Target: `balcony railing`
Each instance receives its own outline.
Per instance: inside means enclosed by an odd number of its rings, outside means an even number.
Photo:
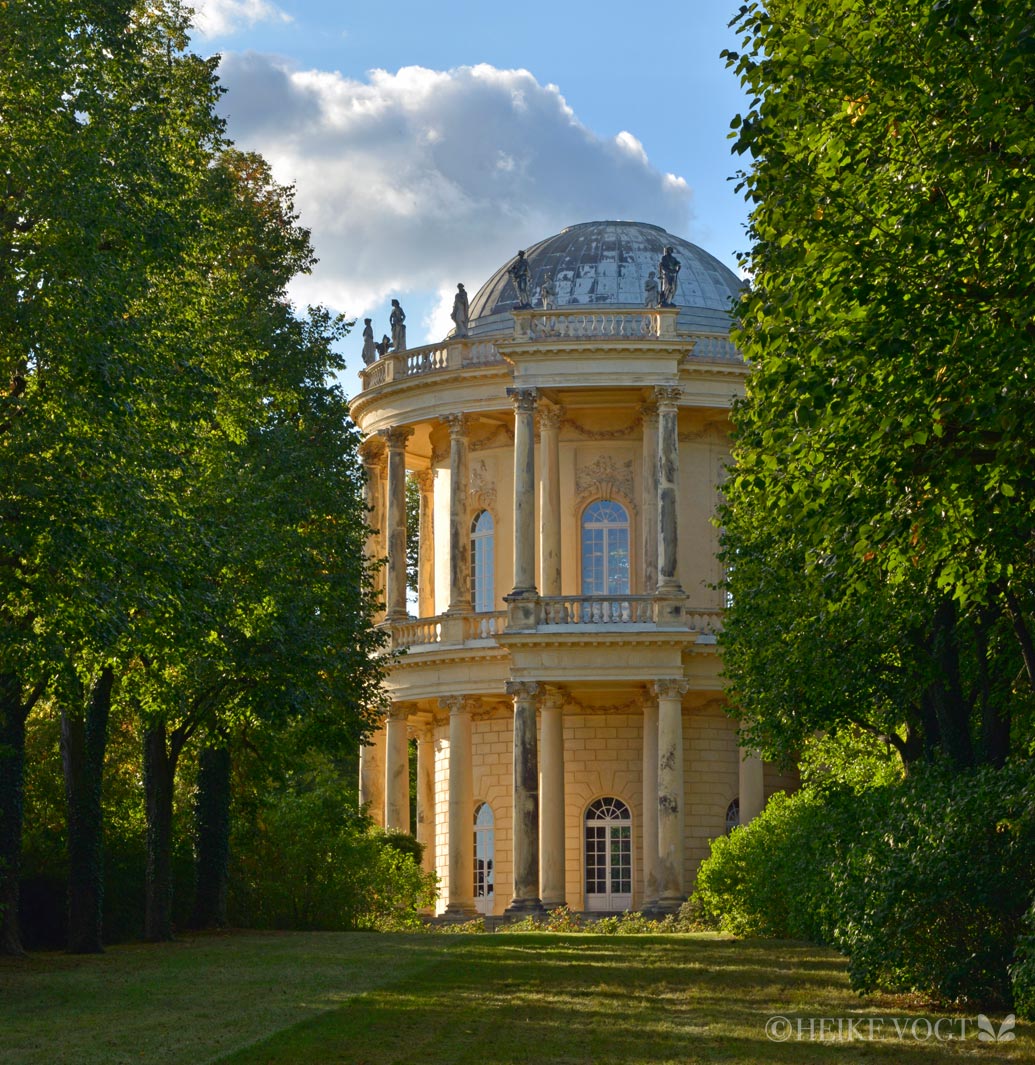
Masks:
[[[562,596],[540,597],[536,604],[536,631],[587,626],[621,631],[633,626],[649,628],[657,624],[659,599],[646,595],[625,596]],[[507,611],[487,613],[474,613],[453,619],[460,627],[455,630],[459,637],[444,634],[444,624],[449,615],[395,622],[391,626],[393,648],[425,648],[459,638],[463,644],[494,639],[507,630]],[[686,629],[710,636],[718,635],[722,627],[722,610],[694,608],[684,612]]]
[[[677,310],[673,308],[650,309],[642,308],[591,309],[580,307],[567,307],[549,311],[527,310],[514,312],[514,341],[573,340],[603,340],[619,338],[657,339],[673,339],[693,346],[684,363],[700,359],[742,362],[741,355],[725,335],[694,332],[678,332],[676,326]],[[506,364],[493,340],[463,338],[406,350],[383,357],[361,371],[362,390],[366,390],[414,377],[473,367]]]
[[[653,596],[640,595],[619,597],[597,596],[539,597],[536,621],[538,626],[575,625],[615,625],[650,624],[655,621]]]
[[[590,309],[582,307],[566,307],[552,310],[530,310],[514,312],[514,336],[515,340],[576,339],[603,339],[624,338],[653,339],[676,336],[675,322],[677,313],[676,309]]]
[[[364,390],[412,377],[475,366],[482,366],[505,363],[493,341],[461,339],[409,349],[383,357],[361,371],[362,386]]]

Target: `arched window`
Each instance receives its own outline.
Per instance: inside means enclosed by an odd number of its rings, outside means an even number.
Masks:
[[[494,906],[494,814],[488,803],[482,802],[476,806],[474,824],[474,895],[476,907],[480,913],[492,914]]]
[[[582,515],[581,530],[582,595],[628,595],[630,587],[629,574],[629,520],[627,511],[621,504],[608,500],[599,500],[587,506]]]
[[[473,604],[475,612],[492,612],[495,606],[494,583],[494,524],[492,516],[488,510],[482,510],[473,519],[471,529],[471,579]]]
[[[632,901],[632,855],[631,814],[626,804],[615,797],[604,797],[593,802],[586,811],[585,819],[585,908],[592,911],[623,911],[630,908]]]
[[[739,797],[733,799],[727,808],[725,817],[726,835],[730,834],[734,828],[739,827],[740,823],[740,808]]]

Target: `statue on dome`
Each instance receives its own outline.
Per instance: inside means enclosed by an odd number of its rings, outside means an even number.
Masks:
[[[377,358],[377,349],[375,344],[372,326],[372,320],[369,318],[364,319],[362,358],[365,365],[370,366]]]
[[[544,277],[539,290],[543,310],[551,310],[556,308],[556,303],[557,289],[551,273],[547,272]]]
[[[655,271],[651,270],[644,285],[644,305],[648,308],[658,308],[660,299],[659,292],[659,287]]]
[[[382,340],[374,345],[375,350],[378,358],[383,358],[387,356],[392,341],[388,335],[383,335]]]
[[[454,334],[458,339],[468,336],[469,312],[469,305],[468,296],[463,283],[458,283],[452,310],[450,316],[455,326]]]
[[[398,300],[391,299],[392,309],[390,316],[390,323],[392,334],[391,344],[393,352],[397,353],[406,349],[406,337],[405,314]]]
[[[516,309],[527,309],[531,307],[529,287],[530,283],[530,273],[528,264],[524,250],[517,252],[517,258],[508,270],[508,274],[514,286],[517,296]]]
[[[681,262],[673,255],[673,246],[665,246],[663,255],[659,262],[658,271],[661,283],[660,294],[660,306],[666,307],[675,306],[675,300],[678,274],[681,269]]]

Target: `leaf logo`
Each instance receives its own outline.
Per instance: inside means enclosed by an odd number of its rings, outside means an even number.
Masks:
[[[1017,1036],[1013,1030],[1015,1026],[1015,1014],[1010,1014],[1005,1017],[1002,1024],[997,1030],[988,1017],[980,1013],[977,1018],[977,1025],[980,1030],[978,1036],[980,1041],[1000,1043],[1014,1040]]]

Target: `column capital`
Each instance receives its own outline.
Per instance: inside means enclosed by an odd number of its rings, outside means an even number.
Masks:
[[[505,689],[507,694],[516,698],[534,698],[539,694],[540,686],[539,682],[530,681],[510,680],[505,682]]]
[[[654,386],[654,399],[659,413],[669,413],[677,410],[679,401],[683,398],[683,389],[677,385]]]
[[[564,408],[554,403],[543,400],[538,405],[538,413],[540,430],[558,430],[564,415]]]
[[[390,451],[400,451],[404,449],[407,442],[415,430],[411,427],[397,426],[379,430],[379,434],[385,441]]]
[[[418,485],[422,493],[427,494],[433,492],[435,472],[432,468],[426,468],[413,472],[411,475]]]
[[[689,689],[689,682],[683,679],[669,678],[662,678],[654,681],[651,686],[654,693],[658,698],[681,698]]]
[[[459,714],[471,714],[475,700],[470,696],[462,696],[456,696],[442,697],[438,701],[441,708],[448,711],[450,715]]]
[[[658,416],[658,404],[656,399],[653,394],[642,403],[640,411],[642,422],[645,428],[650,427],[656,429]]]
[[[455,413],[444,416],[443,420],[447,426],[450,434],[451,439],[462,438],[466,439],[470,428],[470,420],[466,414],[462,413]]]
[[[408,716],[408,711],[405,706],[397,704],[393,704],[387,714],[387,719],[391,721],[401,721],[405,722]]]
[[[385,460],[385,447],[383,439],[379,433],[365,438],[359,446],[360,457],[364,466],[378,468],[383,467]]]
[[[538,389],[529,387],[508,387],[506,390],[513,403],[516,412],[533,414],[535,413],[538,396]]]
[[[568,700],[567,693],[562,689],[555,686],[549,685],[544,687],[541,703],[542,708],[545,709],[561,711]]]

